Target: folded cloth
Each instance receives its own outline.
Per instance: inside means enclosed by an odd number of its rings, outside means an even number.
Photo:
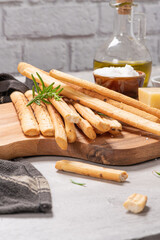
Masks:
[[[2,103],[6,103],[11,101],[10,96],[10,94],[14,91],[21,91],[22,93],[26,92],[29,88],[23,83],[14,78],[12,75],[4,73],[1,73],[0,76],[0,104]]]
[[[51,211],[52,206],[51,195],[49,185],[47,181],[43,176],[34,166],[27,162],[23,161],[14,161],[0,160],[0,214],[18,213],[25,212],[34,212],[38,213],[40,212],[47,213]],[[13,91],[17,91],[26,92],[29,88],[24,84],[17,80],[11,75],[3,73],[0,76],[0,104],[2,103],[11,102],[10,95]]]
[[[25,161],[21,161],[17,162],[14,161],[0,160],[0,214],[5,214],[26,212],[30,212],[41,213],[39,212],[47,213],[51,211],[52,205],[50,189],[47,181],[42,175],[34,166],[29,163]]]

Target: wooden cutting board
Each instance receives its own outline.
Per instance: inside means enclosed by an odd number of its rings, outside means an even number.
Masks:
[[[16,112],[12,103],[8,103],[0,105],[0,159],[12,159],[18,157],[38,155],[53,155],[66,156],[78,158],[98,163],[113,165],[130,165],[142,162],[156,158],[160,156],[160,137],[129,127],[125,126],[122,135],[118,137],[114,137],[109,134],[102,135],[97,137],[96,140],[88,140],[83,134],[83,133],[77,130],[77,140],[74,144],[69,144],[67,151],[61,150],[57,145],[53,137],[42,137],[44,136],[30,138],[25,136],[22,131],[20,125]]]

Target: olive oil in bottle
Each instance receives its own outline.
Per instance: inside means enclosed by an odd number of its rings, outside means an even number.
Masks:
[[[94,70],[98,68],[109,67],[123,67],[127,64],[130,65],[136,70],[144,72],[146,75],[145,80],[143,86],[146,87],[148,83],[150,77],[152,65],[152,62],[150,61],[142,62],[144,61],[118,61],[117,63],[104,61],[105,62],[102,62],[94,60]]]
[[[134,0],[113,0],[109,3],[114,11],[114,24],[113,33],[102,45],[97,48],[94,59],[94,69],[98,68],[107,67],[123,67],[127,64],[132,66],[136,70],[144,72],[146,76],[143,86],[146,87],[148,83],[150,76],[151,72],[152,62],[150,54],[145,44],[145,37],[146,33],[145,28],[146,24],[145,23],[145,15],[142,13],[138,13],[134,14],[134,10],[135,5]],[[106,27],[107,26],[110,22],[106,23]]]

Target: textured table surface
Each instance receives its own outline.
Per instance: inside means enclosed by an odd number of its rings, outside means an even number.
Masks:
[[[153,175],[152,170],[160,171],[160,160],[156,159],[142,164],[126,167],[113,167],[119,169],[126,170],[129,175],[128,181],[122,184],[85,177],[67,173],[60,173],[55,170],[55,161],[64,158],[49,156],[47,157],[31,157],[25,159],[32,163],[47,179],[51,188],[53,204],[53,214],[28,214],[6,215],[0,216],[0,231],[1,235],[0,239],[9,240],[15,239],[20,240],[30,239],[31,240],[47,240],[51,239],[60,240],[101,240],[105,239],[110,240],[116,240],[145,239],[156,240],[160,239],[160,222],[159,218],[160,208],[160,178]],[[134,192],[144,194],[148,196],[148,202],[144,212],[137,215],[129,213],[123,208],[123,203],[130,194]],[[80,76],[89,80],[91,75],[90,71],[81,73],[74,73],[75,75]],[[75,185],[70,182],[70,179],[83,183],[86,183],[86,187]],[[160,68],[155,68],[154,75],[160,74]]]

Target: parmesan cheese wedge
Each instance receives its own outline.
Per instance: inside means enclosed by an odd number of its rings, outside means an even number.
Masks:
[[[140,101],[148,105],[148,106],[152,106],[151,107],[160,109],[160,88],[140,88],[138,89],[138,93],[139,101]]]

